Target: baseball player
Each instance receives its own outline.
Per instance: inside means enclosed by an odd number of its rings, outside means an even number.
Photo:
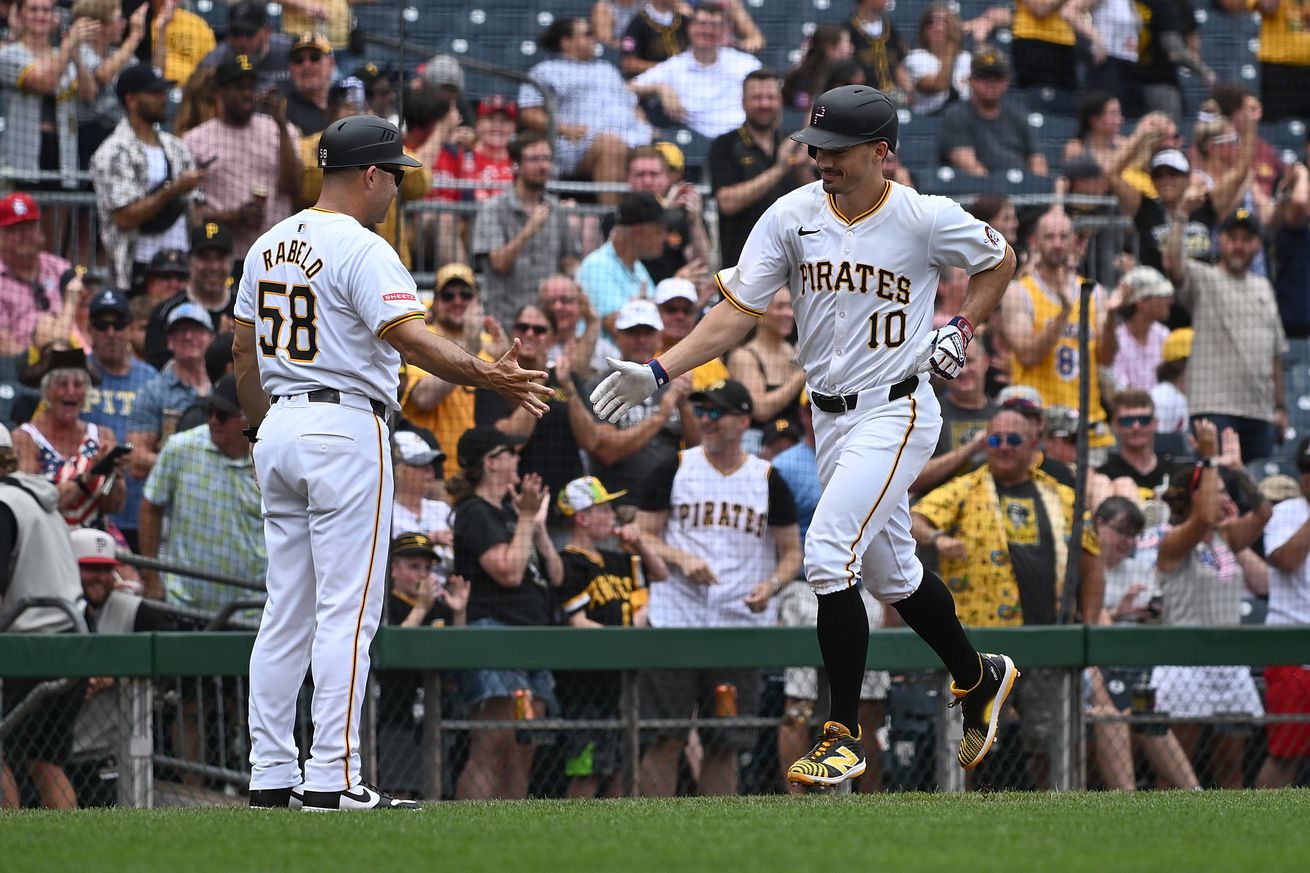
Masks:
[[[921,194],[884,178],[883,161],[896,148],[898,121],[894,104],[875,88],[852,84],[827,91],[813,104],[810,125],[792,138],[808,146],[822,179],[779,198],[754,226],[738,263],[715,276],[723,299],[683,342],[646,364],[610,360],[615,371],[596,388],[592,403],[601,418],[620,415],[661,385],[741,343],[779,288],[790,287],[815,427],[820,481],[824,488],[805,541],[805,576],[818,597],[817,632],[830,687],[831,712],[818,745],[789,768],[788,779],[805,784],[835,784],[860,775],[867,767],[856,716],[867,653],[869,625],[857,586],[861,581],[937,651],[953,678],[951,690],[964,715],[964,733],[958,757],[963,768],[975,768],[994,744],[1000,710],[1019,673],[1008,656],[978,654],[959,624],[950,592],[937,576],[923,572],[911,537],[907,490],[934,451],[941,423],[938,403],[924,374],[953,379],[962,369],[974,325],[984,320],[999,301],[1014,270],[1014,254],[997,231],[966,213],[955,201]],[[972,275],[960,312],[941,328],[931,328],[939,272],[954,265]]]
[[[322,134],[317,157],[325,178],[317,204],[276,224],[255,242],[246,258],[235,309],[234,359],[241,403],[255,440],[254,461],[262,492],[267,545],[273,557],[267,577],[268,596],[250,665],[251,806],[303,805],[306,810],[416,808],[416,803],[392,799],[360,781],[359,718],[369,666],[369,647],[382,613],[393,486],[387,417],[396,410],[401,358],[450,382],[494,389],[539,415],[546,409],[545,373],[519,368],[517,343],[496,362],[483,362],[425,329],[414,281],[385,240],[368,229],[384,216],[414,159],[404,155],[397,127],[374,116],[354,116],[332,123]],[[302,780],[293,732],[297,694],[312,661],[314,738]]]

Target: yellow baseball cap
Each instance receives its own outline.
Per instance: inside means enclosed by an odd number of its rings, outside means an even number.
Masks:
[[[1178,328],[1169,333],[1163,345],[1162,354],[1162,361],[1169,362],[1190,358],[1194,332],[1193,328]]]
[[[593,476],[586,476],[571,481],[560,492],[557,499],[557,505],[562,515],[572,517],[577,513],[593,507],[613,501],[627,494],[627,490],[611,493],[607,491],[599,479]]]

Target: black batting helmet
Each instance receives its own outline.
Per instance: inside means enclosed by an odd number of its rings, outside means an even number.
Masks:
[[[334,169],[386,165],[405,167],[422,167],[421,162],[404,154],[401,136],[397,127],[384,119],[374,116],[361,115],[348,117],[332,123],[322,132],[318,147],[318,167],[325,169]]]
[[[812,156],[814,149],[840,149],[863,143],[885,141],[892,152],[896,151],[899,121],[896,107],[886,95],[875,88],[864,85],[845,85],[830,90],[819,96],[813,105],[809,126],[793,135],[792,139],[810,146]]]

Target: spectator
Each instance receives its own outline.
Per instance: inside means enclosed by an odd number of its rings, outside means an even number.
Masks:
[[[1032,386],[1040,392],[1043,404],[1079,408],[1079,367],[1088,364],[1081,357],[1077,327],[1081,318],[1081,291],[1084,281],[1071,266],[1072,222],[1062,210],[1053,207],[1039,218],[1033,240],[1035,259],[1032,271],[1010,284],[1001,306],[1001,331],[1011,351],[1011,384]],[[1107,329],[1110,310],[1104,290],[1097,286],[1092,289],[1089,322],[1088,358],[1098,367],[1112,365],[1116,351],[1114,332]],[[1106,428],[1097,378],[1091,377],[1088,407],[1089,447],[1100,450],[1113,443]]]
[[[196,167],[189,148],[174,136],[156,127],[167,119],[168,93],[177,83],[160,77],[150,65],[139,64],[126,68],[119,76],[115,86],[126,115],[91,158],[91,171],[103,244],[111,255],[113,284],[120,289],[140,289],[148,266],[159,251],[185,248],[188,230],[187,219],[188,208],[198,197],[195,191],[206,179],[209,169]]]
[[[797,361],[797,352],[790,339],[796,329],[790,289],[784,287],[775,294],[757,325],[752,338],[741,347],[729,353],[727,363],[730,376],[745,386],[751,397],[753,425],[762,425],[780,417],[796,418],[799,395],[806,384],[806,374]]]
[[[64,633],[77,630],[68,611],[48,606],[26,609],[10,622],[9,617],[29,598],[56,597],[75,607],[83,596],[67,527],[58,510],[59,496],[55,486],[48,478],[19,471],[10,433],[0,426],[0,605],[7,633]],[[71,751],[74,724],[82,702],[84,683],[75,681],[64,693],[53,694],[31,708],[17,731],[5,737],[5,759],[22,765],[35,787],[43,806],[50,808],[76,808],[77,797],[64,769]],[[3,715],[8,717],[44,680],[8,678],[4,682]]]
[[[488,427],[475,427],[458,439],[459,474],[447,484],[454,508],[455,570],[471,583],[467,622],[474,627],[533,626],[549,624],[549,587],[559,587],[563,574],[562,563],[545,529],[548,496],[539,476],[530,473],[519,482],[517,446],[523,441]],[[526,797],[535,743],[518,743],[514,730],[488,728],[471,731],[469,757],[456,787],[456,799],[521,798]],[[529,691],[533,718],[541,718],[556,708],[553,676],[545,670],[470,670],[459,675],[464,698],[474,720],[511,720],[515,717],[516,691]]]
[[[677,123],[686,125],[702,136],[713,139],[743,124],[745,114],[736,100],[746,75],[762,66],[758,58],[722,44],[728,21],[724,7],[712,2],[703,2],[694,10],[689,29],[689,48],[638,75],[631,82],[632,90],[641,98],[658,97],[663,113]]]
[[[1170,330],[1163,324],[1168,318],[1173,301],[1173,287],[1161,273],[1153,268],[1140,266],[1130,270],[1120,278],[1119,289],[1125,303],[1117,312],[1121,321],[1116,327],[1117,349],[1113,364],[1116,389],[1131,388],[1148,391],[1157,383],[1156,372],[1162,360],[1162,350]]]
[[[1236,626],[1240,622],[1243,581],[1238,555],[1258,540],[1273,511],[1240,466],[1230,469],[1238,477],[1252,509],[1241,516],[1223,490],[1218,468],[1219,441],[1215,422],[1194,418],[1198,463],[1193,471],[1172,481],[1163,498],[1169,509],[1169,521],[1161,527],[1156,566],[1162,598],[1162,624],[1169,626]],[[1265,713],[1248,667],[1244,666],[1156,666],[1151,675],[1156,710],[1175,718],[1212,719],[1218,715],[1261,718]],[[1247,738],[1245,730],[1230,728],[1211,737],[1210,769],[1215,782],[1222,788],[1241,788],[1244,784],[1242,760]],[[1202,724],[1188,723],[1172,727],[1189,758],[1196,762]]]
[[[729,31],[724,40],[725,45],[732,45],[742,52],[756,54],[762,51],[766,44],[765,38],[741,0],[722,0],[730,25]]]
[[[440,448],[431,446],[421,435],[413,431],[403,430],[395,433],[393,438],[394,502],[392,517],[392,531],[419,531],[435,542],[449,546],[452,536],[450,526],[450,505],[436,497],[435,493],[440,476],[439,471],[447,456]]]
[[[617,355],[617,350],[608,339],[601,340],[601,324],[580,285],[574,280],[560,273],[545,279],[540,286],[537,305],[555,324],[555,341],[546,354],[549,365],[565,355],[571,360],[575,378],[585,383],[595,371],[605,371],[608,367],[603,357]]]
[[[773,202],[799,185],[814,180],[801,144],[783,136],[780,127],[782,116],[778,74],[763,68],[747,75],[742,86],[742,102],[745,120],[741,127],[716,138],[710,147],[707,164],[713,194],[719,206],[721,263],[735,265],[750,230]]]
[[[845,25],[854,45],[854,58],[862,64],[865,72],[865,82],[890,95],[895,103],[903,103],[906,95],[912,93],[912,88],[903,63],[909,49],[894,26],[888,13],[889,0],[855,0],[856,11]]]
[[[595,443],[598,426],[572,375],[572,360],[566,355],[548,362],[548,353],[556,335],[554,323],[536,304],[521,307],[511,323],[511,336],[519,345],[518,359],[523,367],[548,372],[547,385],[555,390],[547,400],[549,409],[539,418],[521,407],[507,402],[499,393],[477,388],[475,395],[474,422],[479,426],[489,426],[522,441],[519,467],[521,474],[538,476],[548,492],[559,494],[569,482],[584,473],[582,451],[590,450]],[[548,510],[548,520],[558,521],[558,517]],[[561,540],[566,533],[551,527]]]
[[[664,251],[667,229],[665,210],[655,195],[646,191],[624,194],[617,210],[616,226],[609,240],[582,260],[576,279],[588,296],[590,304],[611,336],[615,330],[614,323],[622,306],[631,299],[649,299],[656,285],[642,261],[660,256]]]
[[[570,524],[570,542],[561,550],[563,581],[557,594],[567,623],[572,627],[647,626],[648,584],[666,578],[669,572],[663,560],[642,537],[640,527],[634,523],[619,525],[612,504],[623,492],[609,493],[598,479],[590,476],[572,480],[559,493],[557,504],[560,513]],[[623,786],[617,777],[621,758],[621,733],[615,730],[570,731],[564,771],[570,777],[568,797],[620,796]],[[557,687],[563,717],[571,719],[611,719],[619,716],[623,686],[618,673],[598,670],[556,673]],[[603,547],[611,543],[620,547],[621,551]]]
[[[158,373],[134,356],[127,337],[127,328],[131,321],[131,312],[126,297],[120,292],[108,287],[93,297],[90,303],[90,339],[92,355],[88,356],[88,368],[98,379],[89,390],[82,418],[89,423],[117,434],[127,434],[136,397]],[[109,517],[124,536],[129,547],[136,552],[139,508],[142,486],[141,480],[125,475],[126,494],[123,509]]]
[[[1286,397],[1294,400],[1289,409],[1289,424],[1297,433],[1310,433],[1310,410],[1302,410],[1297,399],[1310,394],[1310,295],[1305,294],[1310,285],[1310,168],[1301,160],[1291,165],[1279,185],[1278,204],[1274,214],[1271,255],[1273,282],[1281,320],[1287,337],[1289,352],[1285,361]]]
[[[1077,435],[1080,416],[1077,410],[1061,406],[1049,406],[1043,410],[1042,415],[1040,468],[1061,483],[1070,487],[1076,487],[1078,470]],[[1097,507],[1114,492],[1111,479],[1089,466],[1084,481],[1084,506]],[[1122,487],[1124,491],[1135,492],[1135,486],[1129,483]]]
[[[1258,0],[1254,7],[1261,20],[1257,57],[1260,63],[1260,90],[1268,122],[1279,122],[1289,118],[1304,118],[1310,115],[1310,35],[1303,31],[1301,8],[1290,0]]]
[[[1143,27],[1143,15],[1133,0],[1096,0],[1082,4],[1090,15],[1091,32],[1094,36],[1091,61],[1086,74],[1086,87],[1119,95],[1124,102],[1124,111],[1131,117],[1139,117],[1143,112],[1139,82],[1140,59],[1139,54],[1140,33]]]
[[[173,359],[138,394],[128,427],[128,440],[134,444],[131,459],[131,475],[144,480],[154,466],[165,443],[175,434],[182,415],[195,401],[210,394],[211,386],[204,364],[204,353],[215,332],[209,313],[196,303],[186,302],[173,309],[167,319],[167,344]]]
[[[622,46],[622,41],[630,23],[646,8],[645,0],[597,0],[592,7],[590,21],[597,40],[608,49],[619,50]]]
[[[103,526],[104,516],[123,509],[126,487],[117,472],[119,465],[116,460],[107,462],[108,470],[99,463],[107,458],[118,442],[114,431],[80,420],[90,386],[99,379],[89,370],[83,350],[47,346],[36,365],[23,374],[27,382],[40,386],[42,403],[37,414],[12,434],[12,446],[22,472],[45,476],[56,485],[59,496],[59,508],[69,526]]]
[[[1146,111],[1163,113],[1176,122],[1182,120],[1184,113],[1183,95],[1179,77],[1179,67],[1185,67],[1209,88],[1214,88],[1217,78],[1216,73],[1201,59],[1199,27],[1190,0],[1143,0],[1139,7],[1143,10],[1143,32],[1139,49],[1139,65],[1136,72]]]
[[[255,583],[263,583],[267,564],[260,497],[248,441],[242,432],[247,425],[237,398],[235,379],[229,376],[219,381],[209,396],[210,412],[208,425],[175,435],[164,445],[146,483],[141,507],[140,554],[181,567],[199,568]],[[162,581],[156,571],[142,570],[146,596],[163,599],[196,609],[215,612],[236,598],[223,586],[185,576],[165,574]]]
[[[61,277],[71,268],[67,261],[45,250],[46,239],[42,226],[40,208],[31,196],[22,192],[14,192],[0,200],[0,355],[11,355],[26,351],[33,339],[38,321],[45,315],[59,316],[62,312]]]
[[[1299,477],[1300,495],[1277,504],[1263,536],[1264,551],[1271,565],[1266,622],[1268,626],[1310,625],[1310,505],[1306,498],[1310,488],[1310,436],[1299,443],[1295,458]],[[1298,769],[1310,755],[1310,726],[1303,724],[1276,724],[1267,726],[1269,753],[1256,779],[1256,787],[1284,787],[1294,783]],[[1303,665],[1267,666],[1264,672],[1268,713],[1272,715],[1304,715],[1310,712],[1310,669]]]
[[[1119,98],[1109,91],[1089,91],[1082,96],[1077,112],[1078,129],[1075,138],[1065,141],[1063,148],[1063,160],[1066,164],[1077,156],[1088,155],[1103,169],[1112,166],[1115,154],[1123,145],[1124,141],[1121,131],[1124,116]]]
[[[422,78],[412,86],[414,91],[425,91],[429,88],[434,89],[434,95],[455,108],[462,124],[472,119],[472,113],[466,110],[464,93],[465,87],[465,76],[457,60],[452,55],[438,54],[426,62],[418,68]]]
[[[1275,193],[1275,186],[1287,170],[1276,149],[1258,133],[1258,126],[1252,163],[1254,186],[1260,190],[1251,192],[1262,199],[1260,204],[1270,203]],[[1263,118],[1263,107],[1259,98],[1246,88],[1238,84],[1224,83],[1213,87],[1212,98],[1219,113],[1236,129],[1240,128],[1247,114],[1253,111]],[[1262,212],[1262,218],[1269,219],[1270,215]]]
[[[961,100],[968,100],[970,91],[971,53],[963,49],[963,32],[959,14],[950,6],[943,3],[935,3],[925,7],[920,18],[917,48],[909,52],[904,61],[905,76],[908,80],[907,105],[915,113],[934,114],[950,103]]]
[[[177,626],[157,604],[121,588],[117,570],[122,566],[116,555],[118,545],[108,533],[90,528],[80,528],[70,532],[71,545],[78,565],[88,628],[93,632],[103,634],[138,633],[176,630]],[[113,721],[113,706],[98,708],[107,721]],[[110,678],[99,683],[101,690],[114,681]],[[80,721],[87,722],[88,708],[83,711]]]
[[[1112,405],[1111,429],[1116,439],[1117,451],[1111,452],[1104,463],[1098,467],[1098,472],[1108,477],[1118,493],[1132,494],[1139,507],[1158,496],[1175,472],[1172,458],[1168,455],[1157,455],[1154,446],[1156,430],[1155,407],[1150,395],[1139,389],[1128,389],[1116,395]]]
[[[652,627],[745,627],[774,625],[777,613],[772,598],[801,573],[801,551],[794,500],[785,483],[767,462],[744,453],[741,440],[752,414],[750,395],[742,384],[730,380],[690,396],[696,418],[700,421],[704,443],[659,464],[640,499],[638,520],[649,548],[669,565],[669,578],[651,590],[649,620]],[[734,795],[738,788],[737,749],[755,741],[755,731],[712,727],[716,717],[758,714],[761,677],[757,669],[652,671],[641,675],[642,718],[681,718],[698,711],[705,748],[698,786],[700,795]],[[651,731],[658,738],[643,751],[640,773],[642,793],[648,796],[673,796],[684,729]],[[725,684],[736,690],[729,712],[718,698],[718,689]]]
[[[985,391],[986,356],[981,348],[966,357],[965,365],[955,379],[947,381],[939,397],[942,420],[937,446],[932,456],[909,489],[911,494],[923,494],[956,477],[972,472],[984,463],[988,423],[997,410]]]
[[[675,277],[657,283],[654,298],[663,327],[661,332],[662,354],[684,339],[695,327],[700,309],[696,287],[690,280]],[[693,390],[704,390],[716,383],[729,379],[729,370],[721,358],[715,358],[694,369],[690,373]]]
[[[349,49],[353,18],[349,0],[289,0],[283,4],[282,29],[287,34],[300,34],[317,31],[324,34],[330,45],[336,52]]]
[[[595,475],[637,498],[653,474],[677,455],[683,444],[693,446],[699,443],[699,430],[688,398],[693,389],[689,373],[658,388],[652,396],[623,414],[616,423],[598,420],[596,440],[590,451]],[[659,352],[663,325],[655,304],[649,300],[633,299],[623,306],[615,323],[615,341],[623,361],[647,362]],[[606,374],[602,372],[585,387],[584,394],[588,398]]]
[[[1193,183],[1200,182],[1209,193],[1208,212],[1205,217],[1212,233],[1221,218],[1237,208],[1244,208],[1256,215],[1262,224],[1272,218],[1273,203],[1258,187],[1251,184],[1255,148],[1259,143],[1257,123],[1261,112],[1259,101],[1252,97],[1249,104],[1237,113],[1240,127],[1218,113],[1216,104],[1210,101],[1203,105],[1192,135],[1198,159],[1193,169]],[[1257,275],[1265,275],[1262,251]],[[1213,262],[1218,249],[1212,244],[1209,261]]]
[[[982,194],[977,197],[967,210],[975,217],[990,224],[1015,250],[1021,266],[1017,273],[1021,274],[1025,271],[1028,255],[1027,246],[1019,231],[1019,220],[1014,204],[1007,197],[997,194]],[[939,298],[942,293],[941,286],[947,274],[943,273],[939,278]]]
[[[705,281],[709,254],[709,241],[704,221],[702,200],[694,185],[677,177],[664,151],[656,146],[640,146],[628,154],[626,182],[631,191],[651,193],[665,209],[666,234],[662,253],[657,257],[641,259],[654,284],[675,276],[689,278],[698,283]],[[614,216],[607,215],[602,218],[602,234],[608,238],[614,225]]]
[[[470,248],[476,264],[485,257],[484,289],[491,314],[504,324],[518,307],[532,301],[542,280],[559,271],[571,276],[578,267],[579,247],[559,200],[544,190],[552,175],[553,147],[544,134],[530,130],[512,140],[509,146],[509,156],[517,168],[513,187],[481,203],[475,220]]]
[[[305,32],[299,35],[290,50],[290,86],[286,93],[285,115],[287,120],[298,128],[302,136],[320,133],[329,123],[328,93],[333,81],[336,62],[330,42],[321,33]]]
[[[1157,433],[1179,433],[1187,431],[1190,418],[1188,398],[1182,390],[1185,384],[1187,363],[1190,356],[1193,328],[1178,328],[1169,333],[1162,348],[1162,361],[1156,372],[1158,383],[1149,391],[1156,411],[1156,423]]]
[[[90,165],[91,156],[123,117],[123,111],[114,86],[119,74],[134,61],[135,53],[144,36],[148,5],[144,3],[137,7],[128,20],[126,38],[124,32],[125,22],[121,5],[113,0],[79,0],[73,4],[71,19],[87,18],[101,24],[78,49],[82,65],[95,79],[96,95],[93,101],[78,103],[78,166],[83,169]]]
[[[1203,416],[1221,430],[1234,429],[1241,440],[1241,458],[1246,461],[1268,458],[1287,427],[1282,359],[1288,348],[1272,287],[1266,279],[1250,273],[1250,265],[1260,247],[1261,225],[1254,215],[1242,208],[1225,218],[1219,229],[1219,263],[1214,266],[1183,258],[1183,218],[1200,204],[1200,192],[1190,191],[1184,198],[1164,247],[1164,269],[1177,288],[1178,301],[1191,313],[1194,331],[1193,352],[1198,361],[1188,368],[1186,392],[1193,422]]]
[[[274,224],[290,215],[303,179],[299,134],[285,121],[283,100],[274,93],[261,97],[260,112],[256,114],[256,71],[248,56],[239,56],[217,67],[215,74],[219,97],[219,115],[187,132],[183,137],[198,165],[211,167],[200,188],[206,200],[199,210],[199,220],[227,225],[232,231],[236,259],[242,260],[254,239]]]
[[[969,99],[949,107],[943,114],[940,148],[941,159],[964,174],[983,176],[1021,167],[1036,176],[1046,176],[1048,172],[1046,158],[1038,149],[1034,135],[1022,110],[1003,101],[1009,82],[1009,67],[1004,55],[994,49],[985,49],[972,55]]]
[[[558,56],[541,62],[529,69],[529,76],[543,87],[550,89],[555,98],[554,119],[557,138],[551,145],[561,176],[579,175],[600,183],[622,181],[628,147],[649,143],[652,129],[636,112],[637,99],[626,87],[619,69],[595,55],[596,42],[586,19],[563,16],[556,18],[537,40],[541,48]],[[548,130],[548,118],[541,94],[535,86],[521,85],[518,100],[523,128],[543,134]],[[600,202],[612,204],[617,196],[602,193]]]
[[[393,74],[389,67],[380,68],[371,61],[355,68],[352,75],[364,83],[366,104],[365,111],[399,125],[399,118],[397,110],[397,94],[392,80]]]
[[[88,17],[75,20],[61,39],[58,50],[50,45],[59,28],[51,0],[16,0],[12,14],[18,23],[17,38],[0,49],[0,98],[4,98],[5,134],[0,140],[0,161],[25,188],[36,190],[72,189],[78,186],[78,102],[90,103],[96,99],[97,86],[92,70],[85,65],[82,47],[102,29],[101,23]]]
[[[1071,92],[1078,90],[1077,74],[1078,60],[1075,50],[1076,38],[1073,26],[1066,20],[1064,13],[1067,0],[1016,0],[1013,20],[1011,49],[1016,71],[1016,84],[1020,89],[1048,86]]]
[[[182,98],[173,125],[173,133],[179,137],[212,119],[218,114],[217,104],[216,69],[201,67],[182,85]]]
[[[1002,409],[989,421],[986,465],[925,495],[912,510],[912,535],[921,546],[934,546],[940,558],[943,577],[952,591],[961,623],[973,626],[1030,626],[1062,623],[1066,561],[1079,560],[1081,587],[1074,595],[1083,623],[1097,623],[1102,610],[1103,592],[1095,533],[1086,527],[1077,548],[1068,542],[1073,522],[1074,492],[1035,468],[1037,443],[1030,425],[1016,411]],[[1047,785],[1050,745],[1059,697],[1059,674],[1045,669],[1026,670],[1017,705],[1023,718],[1023,745],[1030,755],[1031,775],[1037,785]]]
[[[763,427],[763,432],[760,446],[757,454],[762,460],[771,461],[778,455],[800,442],[802,438],[800,427],[795,418],[778,418]]]
[[[801,63],[790,71],[783,80],[782,97],[784,105],[788,108],[806,111],[819,95],[833,64],[837,62],[849,59],[853,56],[854,48],[849,31],[839,24],[818,24],[810,38]]]
[[[262,92],[274,86],[281,87],[290,80],[290,58],[292,39],[284,33],[272,31],[266,4],[260,0],[242,0],[229,7],[226,36],[201,62],[201,68],[213,69],[241,55],[247,56],[255,68],[257,75],[257,90]]]
[[[689,19],[682,13],[676,0],[647,0],[625,29],[618,32],[623,34],[618,46],[621,51],[621,69],[624,77],[631,78],[686,50],[689,45]]]
[[[505,187],[513,182],[513,163],[508,152],[508,145],[515,133],[519,110],[514,102],[500,95],[490,95],[479,102],[474,130],[477,139],[471,146],[459,147],[450,146],[441,150],[437,159],[434,173],[438,184],[444,181],[480,182],[487,184],[487,188],[467,189],[436,188],[432,196],[448,202],[481,202],[497,195]]]
[[[1133,218],[1138,244],[1138,260],[1142,265],[1162,269],[1161,247],[1181,206],[1184,193],[1189,187],[1192,171],[1191,163],[1181,148],[1181,139],[1171,121],[1159,116],[1153,130],[1148,130],[1146,118],[1117,155],[1107,173],[1112,190],[1120,202],[1121,212]],[[1188,258],[1209,258],[1211,210],[1201,201],[1182,218]],[[1138,143],[1171,142],[1167,147],[1157,149],[1148,160],[1149,178],[1155,193],[1145,193],[1130,179],[1127,171]]]
[[[204,58],[216,48],[216,41],[212,30],[203,18],[183,7],[181,0],[147,0],[152,10],[150,56],[142,58],[140,49],[137,56],[161,69],[164,77],[179,82],[187,82]]]
[[[231,273],[233,241],[228,228],[213,222],[206,222],[193,230],[190,236],[190,254],[187,262],[189,281],[179,288],[173,283],[161,283],[160,294],[168,287],[175,288],[175,294],[152,307],[147,329],[145,361],[157,369],[163,369],[170,359],[172,352],[167,338],[170,315],[181,305],[190,302],[204,309],[216,329],[230,316],[232,303]],[[167,271],[175,277],[181,265],[175,252],[152,261],[151,272],[161,276]]]

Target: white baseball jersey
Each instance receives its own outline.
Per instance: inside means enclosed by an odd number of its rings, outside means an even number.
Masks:
[[[413,278],[387,242],[345,214],[310,207],[274,225],[254,242],[246,259],[233,315],[238,323],[255,326],[261,385],[269,395],[297,394],[326,387],[384,402],[396,410],[401,357],[383,338],[394,326],[424,315]]]
[[[956,265],[971,274],[998,267],[1003,261],[1007,243],[996,230],[968,214],[952,199],[926,195],[889,181],[879,202],[862,216],[846,217],[818,182],[803,186],[778,199],[754,226],[736,266],[721,271],[716,278],[724,297],[743,312],[761,316],[778,288],[790,287],[799,335],[798,355],[812,389],[829,394],[845,394],[896,382],[907,374],[920,341],[930,332],[940,269]]]

